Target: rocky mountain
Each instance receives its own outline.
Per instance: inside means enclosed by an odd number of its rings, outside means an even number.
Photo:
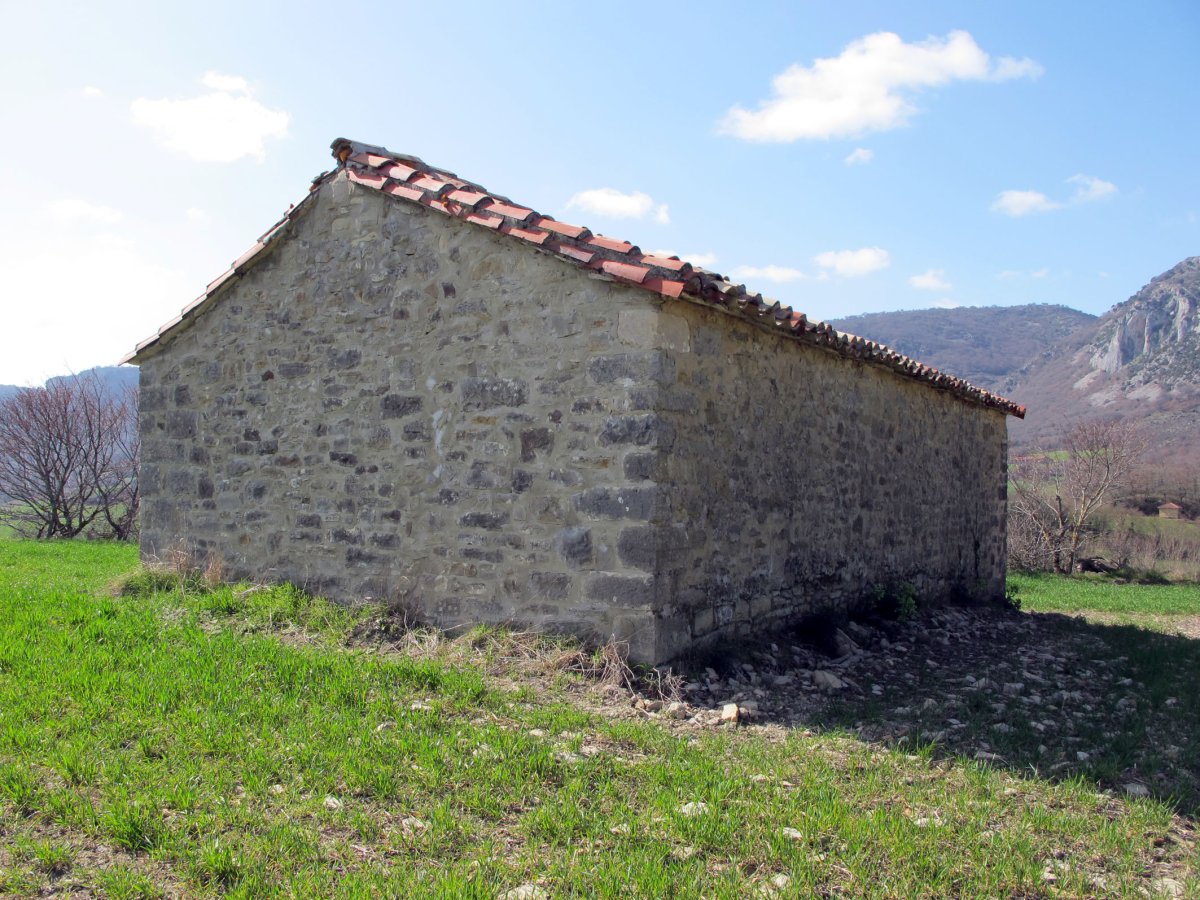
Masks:
[[[1140,423],[1150,443],[1154,456],[1200,458],[1200,257],[1190,257],[1154,279],[1126,301],[1115,306],[1093,326],[1075,332],[1042,353],[1000,386],[1001,391],[1030,408],[1026,421],[1009,428],[1014,445],[1045,442],[1065,425],[1086,418],[1104,417]]]
[[[877,340],[926,364],[963,378],[981,387],[997,391],[1017,373],[1047,350],[1079,329],[1095,325],[1098,317],[1060,305],[1027,304],[1007,307],[962,307],[950,309],[929,309],[868,314],[831,320],[831,324],[840,330]]]
[[[917,359],[1009,397],[1029,408],[1025,421],[1010,420],[1010,437],[1014,447],[1052,444],[1065,427],[1087,418],[1118,419],[1141,424],[1151,446],[1151,457],[1200,463],[1200,257],[1191,257],[1153,279],[1146,286],[1099,318],[1062,306],[1040,304],[1009,307],[936,309],[865,315],[833,320],[834,327],[881,341]]]
[[[135,387],[138,383],[138,368],[130,366],[106,366],[93,368],[80,373],[53,377],[47,380],[46,385],[66,379],[94,376],[111,391],[117,393],[129,387]],[[0,385],[0,402],[22,389],[19,385]]]

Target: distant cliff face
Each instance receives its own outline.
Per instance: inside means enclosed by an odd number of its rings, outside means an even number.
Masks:
[[[1045,443],[1064,427],[1084,418],[1115,418],[1143,426],[1156,455],[1200,459],[1200,257],[1191,257],[1156,277],[1129,299],[1115,306],[1092,328],[1078,331],[1042,354],[1004,386],[1008,396],[1030,407],[1026,421],[1009,428],[1014,444]]]
[[[1200,257],[1191,257],[1162,274],[1100,318],[1061,306],[1039,305],[882,313],[832,320],[836,328],[881,341],[926,363],[1009,397],[1029,408],[1025,421],[1009,420],[1010,437],[1014,446],[1053,443],[1072,423],[1089,418],[1120,419],[1142,425],[1157,455],[1200,462]]]
[[[1164,387],[1181,382],[1194,383],[1200,375],[1200,257],[1192,257],[1154,279],[1130,299],[1116,306],[1103,317],[1089,346],[1091,367],[1112,374],[1128,367],[1127,377],[1138,384],[1161,383]]]
[[[60,381],[84,377],[96,378],[109,392],[115,395],[129,388],[136,388],[138,384],[138,369],[134,366],[105,366],[87,370],[76,375],[54,376],[46,381],[47,386]],[[12,385],[0,385],[0,402],[22,390],[22,386]]]

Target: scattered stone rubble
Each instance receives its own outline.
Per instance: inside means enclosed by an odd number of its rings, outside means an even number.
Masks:
[[[1171,697],[1152,710],[1144,686],[1126,675],[1127,658],[1114,655],[1095,628],[1066,617],[1022,614],[996,607],[943,607],[924,611],[909,621],[866,620],[846,622],[824,641],[828,654],[797,635],[782,637],[686,672],[681,700],[669,703],[638,696],[633,705],[640,714],[673,721],[674,727],[821,726],[848,728],[865,739],[911,745],[936,744],[940,750],[985,762],[1055,775],[1094,770],[1111,753],[1112,739],[1127,732],[1124,726],[1146,718],[1163,728],[1134,751],[1134,764],[1125,766],[1111,788],[1132,797],[1174,794],[1181,778],[1197,789],[1195,768],[1185,759],[1186,736],[1172,731]],[[1155,764],[1140,764],[1154,756]]]

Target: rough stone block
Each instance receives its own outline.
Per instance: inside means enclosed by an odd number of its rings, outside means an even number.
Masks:
[[[575,567],[581,567],[591,562],[594,554],[593,544],[590,529],[578,526],[573,526],[559,530],[556,541],[559,552],[568,563]]]
[[[638,446],[657,446],[663,449],[670,449],[673,444],[675,436],[675,428],[670,422],[653,414],[628,416],[611,416],[606,420],[600,436],[601,445],[622,444],[632,444]]]
[[[470,377],[463,380],[461,386],[463,406],[464,410],[485,410],[500,407],[522,407],[528,400],[528,384],[522,379]]]
[[[646,520],[653,517],[659,496],[657,488],[653,486],[616,488],[602,487],[593,488],[575,496],[574,501],[575,507],[581,512],[595,517],[610,518],[622,518]]]
[[[672,358],[658,350],[641,353],[626,353],[598,357],[589,364],[589,374],[594,382],[601,385],[629,379],[636,382],[649,381],[665,385],[675,380],[675,365]]]
[[[521,457],[522,462],[531,462],[536,458],[539,451],[546,452],[552,450],[554,443],[553,433],[547,428],[538,428],[522,431],[520,435]]]
[[[658,456],[654,453],[627,453],[623,461],[623,473],[627,480],[651,480],[655,478],[658,464]]]
[[[381,414],[384,419],[393,419],[411,415],[421,410],[423,406],[423,401],[421,397],[390,394],[384,396],[381,401]]]
[[[554,601],[561,601],[566,599],[568,595],[572,578],[569,574],[550,572],[531,572],[530,577],[530,589],[535,597],[543,600]]]
[[[623,529],[618,539],[618,554],[622,563],[632,568],[639,568],[652,572],[664,572],[684,564],[687,560],[690,543],[686,527],[681,524],[669,525],[630,526]]]
[[[508,513],[473,512],[463,515],[459,520],[459,524],[465,527],[480,528],[487,530],[498,530],[508,523],[510,517]]]
[[[610,574],[601,574],[593,577],[588,582],[586,594],[589,599],[600,601],[619,607],[651,606],[654,602],[655,594],[655,584],[652,576],[634,576]]]

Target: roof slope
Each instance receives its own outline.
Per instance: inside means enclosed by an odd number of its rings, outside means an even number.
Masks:
[[[342,170],[354,183],[500,233],[576,265],[606,275],[614,280],[662,295],[718,307],[776,329],[782,336],[827,349],[843,356],[878,365],[975,403],[1023,418],[1025,407],[921,363],[874,341],[839,331],[827,323],[808,320],[805,315],[715,273],[680,260],[646,254],[630,243],[596,234],[586,228],[560,222],[413,157],[388,151],[384,148],[339,138],[331,146],[340,169],[316,177],[311,188],[315,190]],[[135,362],[196,313],[226,283],[244,273],[283,235],[308,204],[309,197],[293,208],[194,301],[135,349],[123,362]]]

